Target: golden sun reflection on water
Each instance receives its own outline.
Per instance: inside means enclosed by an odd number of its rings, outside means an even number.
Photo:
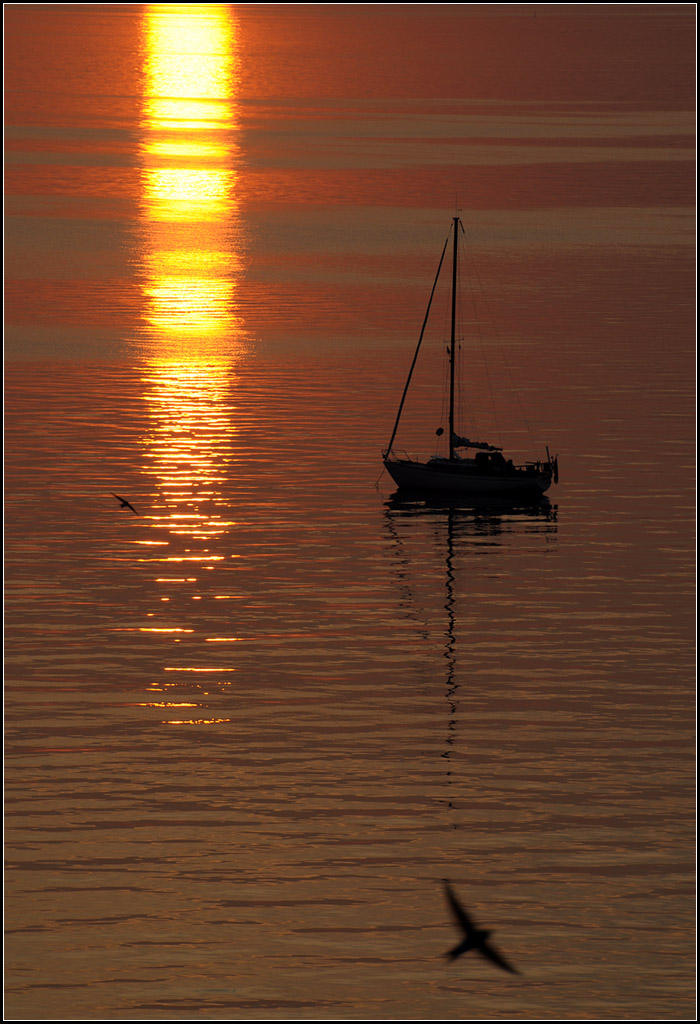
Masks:
[[[238,62],[234,12],[230,6],[215,4],[147,4],[143,12],[144,58],[141,159],[142,165],[141,213],[142,243],[139,258],[143,276],[144,334],[157,345],[157,351],[202,352],[202,345],[234,344],[243,326],[235,311],[236,281],[241,269],[237,195],[238,129],[235,102]]]
[[[151,526],[183,536],[203,540],[223,536],[234,524],[229,518],[214,511],[222,502],[221,490],[227,479],[227,467],[234,455],[233,438],[236,432],[234,418],[235,409],[230,400],[231,362],[174,362],[153,359],[148,361],[142,377],[149,427],[142,441],[145,457],[143,472],[154,479],[158,492],[167,504],[166,515],[158,512],[152,517]],[[180,553],[168,559],[193,560],[199,555]],[[209,553],[205,560],[215,561],[222,556]]]
[[[147,624],[135,627],[150,639],[161,652],[163,678],[151,688],[161,692],[174,686],[191,698],[192,688],[202,693],[196,707],[208,706],[210,687],[220,690],[230,684],[230,674],[237,670],[226,656],[210,658],[205,654],[211,634],[221,632],[202,609],[211,597],[232,597],[229,579],[225,594],[212,595],[211,572],[223,570],[239,556],[229,536],[237,523],[230,517],[229,466],[236,461],[236,408],[231,396],[236,377],[230,360],[152,358],[145,362],[140,379],[146,414],[141,443],[143,458],[141,470],[150,480],[149,489],[154,496],[151,514],[143,521],[149,532],[156,531],[154,540],[145,541],[151,547],[137,559],[153,568],[154,597],[159,609],[147,612]],[[164,725],[212,726],[226,721],[218,717],[200,717],[190,720],[163,721]],[[183,642],[181,665],[173,651]],[[167,682],[165,676],[176,672],[176,682]]]

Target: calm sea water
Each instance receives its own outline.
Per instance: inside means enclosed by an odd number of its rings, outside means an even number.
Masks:
[[[6,5],[6,928],[7,1019],[693,1019],[694,443],[693,8],[641,5],[613,13],[485,5]],[[558,451],[562,480],[540,507],[472,509],[400,499],[380,465],[456,199],[497,333],[462,344],[475,420],[524,457]],[[448,964],[457,934],[441,890],[447,879],[521,975],[508,975],[472,954]],[[407,444],[439,424],[438,375],[427,356],[407,411]],[[120,509],[113,493],[128,497],[139,514]],[[441,322],[427,352],[441,353]]]

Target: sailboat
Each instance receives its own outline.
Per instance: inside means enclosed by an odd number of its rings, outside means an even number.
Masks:
[[[416,349],[400,403],[389,445],[382,453],[384,466],[400,489],[427,494],[444,494],[476,500],[535,499],[542,496],[552,484],[558,482],[558,457],[550,455],[548,447],[546,458],[518,465],[504,455],[501,446],[458,435],[455,430],[456,353],[459,233],[464,231],[460,217],[454,215],[450,233],[445,242]],[[448,454],[419,460],[397,452],[394,446],[405,401],[422,342],[451,234],[452,242],[451,326],[449,348]],[[446,431],[441,426],[435,433],[441,437]]]

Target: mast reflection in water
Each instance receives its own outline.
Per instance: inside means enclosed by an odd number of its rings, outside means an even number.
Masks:
[[[491,503],[487,505],[470,505],[445,498],[431,501],[420,498],[410,499],[397,492],[385,505],[385,518],[395,556],[395,571],[404,596],[402,603],[405,614],[410,615],[423,638],[429,643],[433,637],[442,648],[445,670],[443,693],[445,704],[447,734],[443,753],[446,784],[451,787],[453,780],[453,755],[458,752],[460,702],[462,698],[469,702],[476,696],[482,700],[486,681],[480,678],[476,658],[469,653],[476,645],[483,647],[484,637],[493,633],[493,619],[485,624],[481,621],[475,567],[470,561],[479,557],[485,547],[506,549],[510,536],[535,536],[538,542],[551,543],[557,532],[558,507],[545,498],[531,504]],[[439,628],[425,621],[425,609],[441,606],[436,596],[438,587],[443,588],[444,621]],[[448,795],[447,806],[453,808],[452,796]],[[463,610],[460,635],[459,609]],[[423,596],[427,586],[432,596]]]

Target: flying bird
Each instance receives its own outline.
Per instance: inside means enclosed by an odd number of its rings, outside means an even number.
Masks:
[[[111,492],[114,497],[120,502],[120,508],[127,508],[131,509],[136,515],[140,515],[139,514],[132,504],[127,500]]]
[[[448,881],[444,879],[445,893],[456,922],[464,933],[463,939],[453,948],[445,954],[450,960],[454,960],[467,951],[475,949],[484,957],[508,972],[518,974],[519,972],[502,957],[487,941],[491,933],[476,927],[465,910],[459,902]]]

